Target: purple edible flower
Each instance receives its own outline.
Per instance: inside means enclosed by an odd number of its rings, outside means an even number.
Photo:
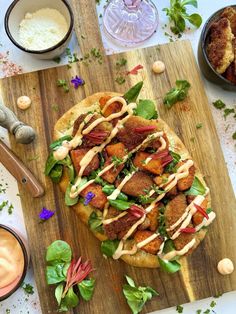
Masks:
[[[84,85],[85,84],[84,80],[76,75],[74,78],[72,76],[71,82],[74,86],[75,90],[76,89],[80,86]]]
[[[88,192],[86,196],[85,195],[84,205],[87,206],[95,196],[96,195],[92,192]]]
[[[39,215],[39,218],[44,221],[48,220],[50,218],[54,215],[55,211],[53,211],[49,210],[44,207],[43,207]]]

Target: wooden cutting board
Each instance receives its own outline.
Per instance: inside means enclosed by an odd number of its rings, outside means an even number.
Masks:
[[[33,199],[19,186],[26,225],[28,234],[32,260],[43,313],[56,313],[57,306],[54,297],[54,287],[47,286],[45,279],[45,254],[47,246],[57,239],[62,239],[70,243],[76,255],[91,259],[95,269],[96,287],[93,299],[89,302],[80,301],[79,307],[70,313],[112,313],[117,314],[130,312],[122,293],[125,273],[131,276],[138,285],[148,285],[158,290],[160,297],[153,298],[144,308],[143,313],[207,297],[236,289],[236,272],[229,276],[221,276],[216,269],[217,262],[224,257],[230,257],[236,264],[236,209],[234,195],[209,106],[190,43],[186,40],[161,46],[132,51],[127,53],[105,57],[101,65],[94,59],[88,66],[82,62],[75,64],[69,69],[65,66],[12,77],[0,81],[0,87],[5,104],[15,111],[18,117],[35,128],[37,133],[37,138],[34,143],[26,146],[16,144],[11,137],[12,148],[37,176],[45,187],[46,195],[39,199]],[[105,90],[124,92],[141,79],[145,82],[140,97],[157,100],[160,116],[175,130],[199,165],[211,190],[213,208],[217,214],[217,219],[210,228],[207,238],[192,255],[182,261],[182,271],[171,276],[156,269],[141,269],[129,266],[122,262],[103,258],[100,251],[100,243],[79,220],[73,210],[64,206],[64,197],[57,187],[43,174],[54,124],[62,114],[85,97],[95,92]],[[187,100],[167,110],[162,103],[162,97],[175,83],[176,79],[187,79],[192,85]],[[122,57],[128,60],[124,71],[128,71],[138,64],[142,64],[145,69],[136,76],[127,76],[124,85],[118,85],[115,81],[117,76],[116,63]],[[81,39],[81,35],[88,36],[92,31],[81,16],[77,26],[78,35],[83,53],[88,52],[94,42],[98,43],[100,39],[96,32],[90,38],[89,42]],[[56,79],[69,79],[77,74],[85,80],[86,84],[76,90],[71,86],[69,93],[64,93],[62,89],[56,86]],[[28,95],[32,100],[32,107],[24,112],[17,108],[16,101],[20,95]],[[54,217],[44,223],[39,223],[38,215],[42,207],[57,211]],[[152,62],[159,59],[165,61],[166,71],[161,75],[154,75],[151,70]],[[82,6],[78,0],[74,10],[83,10],[83,16],[96,13],[94,7]],[[196,129],[196,123],[202,123],[202,129]]]

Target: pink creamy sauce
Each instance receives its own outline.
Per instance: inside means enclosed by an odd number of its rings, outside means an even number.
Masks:
[[[8,231],[4,229],[0,228],[0,297],[5,295],[11,291],[17,285],[21,278],[23,273],[24,267],[24,256],[23,251],[20,244],[14,236]]]

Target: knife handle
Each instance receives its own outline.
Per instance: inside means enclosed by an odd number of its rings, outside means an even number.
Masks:
[[[44,190],[42,186],[35,177],[30,171],[16,155],[0,140],[0,160],[10,173],[15,177],[17,181],[23,185],[30,193],[34,198],[40,197],[44,195]]]

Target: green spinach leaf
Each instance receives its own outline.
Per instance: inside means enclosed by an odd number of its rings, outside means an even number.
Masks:
[[[67,242],[60,240],[56,240],[47,248],[46,259],[47,262],[51,262],[56,261],[59,263],[60,262],[70,262],[72,257],[72,253],[71,248]]]
[[[59,164],[58,165],[57,163],[51,171],[49,175],[51,179],[54,183],[59,183],[61,179],[63,171],[63,166]]]
[[[61,312],[70,310],[72,308],[76,307],[79,303],[79,299],[78,297],[73,290],[73,287],[70,287],[68,291],[64,298],[61,301],[61,305],[59,311]]]
[[[89,218],[88,223],[89,226],[92,231],[94,231],[98,232],[103,233],[103,229],[102,224],[103,226],[102,220],[102,216],[98,216],[96,212],[92,212]]]
[[[190,189],[185,192],[184,194],[187,195],[204,195],[206,191],[206,188],[205,187],[198,178],[198,177],[195,176],[194,179],[193,183]]]
[[[79,282],[78,286],[80,293],[82,297],[85,301],[89,301],[92,298],[95,286],[95,279],[84,279],[80,284]]]
[[[64,291],[64,284],[62,283],[58,285],[55,290],[55,297],[59,306],[61,304],[63,289]]]
[[[125,93],[123,97],[124,97],[124,98],[127,102],[128,104],[132,102],[135,102],[141,90],[143,85],[143,81],[140,82],[133,86],[130,90]]]
[[[157,296],[158,294],[153,288],[149,287],[136,287],[134,282],[130,277],[126,276],[126,279],[128,283],[123,285],[123,293],[131,310],[133,314],[138,314],[142,309],[145,303],[149,300],[154,296]]]
[[[48,285],[55,284],[64,281],[66,281],[66,277],[63,272],[63,270],[65,265],[64,261],[63,263],[57,263],[56,265],[48,266],[46,268],[46,277]]]
[[[180,270],[181,266],[178,262],[174,260],[175,261],[168,261],[163,259],[162,260],[159,256],[158,259],[160,266],[162,270],[168,273],[174,273]]]
[[[57,140],[51,143],[49,147],[51,148],[49,149],[56,150],[63,142],[64,141],[69,141],[73,138],[69,135],[66,135]]]
[[[106,240],[101,243],[101,252],[105,255],[109,257],[113,257],[112,256],[115,252],[116,251],[120,241],[118,240]]]
[[[155,119],[159,116],[158,115],[156,109],[155,103],[153,101],[146,99],[144,100],[139,100],[139,102],[137,106],[136,113],[137,116],[140,116],[148,120]]]

